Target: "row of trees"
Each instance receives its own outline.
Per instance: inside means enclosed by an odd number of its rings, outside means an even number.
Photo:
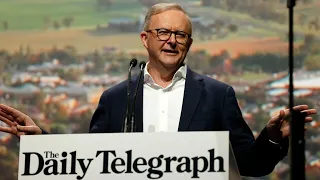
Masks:
[[[76,81],[80,78],[82,74],[95,74],[99,75],[108,72],[108,73],[119,74],[123,73],[127,71],[128,61],[132,56],[126,53],[112,52],[100,52],[97,50],[93,52],[83,55],[79,55],[75,47],[69,46],[59,49],[55,47],[49,50],[37,53],[33,53],[30,47],[29,46],[25,47],[21,47],[19,51],[14,53],[10,53],[4,50],[0,50],[0,72],[2,72],[0,77],[6,84],[10,84],[10,75],[18,71],[26,71],[29,66],[38,64],[47,63],[52,63],[54,59],[57,59],[61,65],[65,66],[73,64],[82,64],[84,67],[84,69],[80,67],[68,68],[59,68],[48,71],[42,71],[42,75],[54,75],[56,74],[60,77],[66,80]],[[89,63],[85,67],[83,63]]]
[[[49,17],[51,16],[45,16],[43,19],[43,23],[44,27],[42,27],[46,30],[50,28],[55,28],[53,29],[58,30],[64,27],[65,28],[70,28],[71,26],[74,22],[74,17],[70,16],[65,17],[60,20],[54,20]],[[114,0],[97,0],[97,6],[99,10],[111,7],[114,2],[112,1]],[[4,31],[5,31],[9,30],[9,26],[10,22],[8,20],[4,20],[2,23],[2,27]]]
[[[303,27],[307,26],[309,30],[314,30],[319,31],[320,29],[320,21],[319,17],[308,17],[306,14],[302,13],[300,14],[299,14],[294,18],[296,18],[295,21],[297,24]]]
[[[319,70],[320,68],[320,41],[316,36],[312,34],[308,34],[305,39],[304,44],[301,45],[299,49],[299,53],[302,54],[304,54],[306,56],[304,64],[304,67],[308,70]]]
[[[243,69],[246,70],[254,69],[258,71],[262,71],[266,72],[271,73],[282,71],[286,71],[288,67],[288,55],[279,55],[268,53],[258,53],[252,56],[250,55],[244,55],[240,56],[234,61],[234,65]],[[320,70],[320,42],[316,35],[310,34],[306,34],[304,40],[303,44],[299,47],[295,49],[295,60],[294,64],[295,68],[304,68],[307,70]]]
[[[239,11],[237,12],[247,13],[253,17],[264,20],[272,20],[280,23],[284,23],[287,19],[286,14],[277,11],[279,4],[281,4],[280,6],[286,7],[287,0],[245,0],[238,1],[236,0],[202,0],[202,6],[210,6],[223,9],[230,11]],[[320,23],[318,17],[310,17],[309,19],[307,15],[302,13],[303,14],[298,14],[297,19],[298,24],[302,26],[308,24],[309,29],[320,30]],[[300,3],[305,4],[309,4],[313,2],[312,0],[302,0],[297,2],[298,5]]]
[[[220,39],[224,38],[233,33],[234,33],[238,32],[239,28],[239,26],[235,24],[228,24],[221,20],[216,20],[216,22],[212,24],[204,25],[200,23],[196,22],[194,23],[193,28],[194,33],[194,37],[199,37],[201,41],[202,40],[211,40],[212,38],[212,36],[214,36],[219,39]]]
[[[225,64],[231,62],[232,68],[238,71],[250,71],[270,73],[275,73],[285,71],[287,71],[288,65],[288,58],[287,54],[279,54],[259,52],[254,54],[250,55],[243,54],[229,62],[226,61],[231,57],[226,49],[219,54],[212,56],[204,51],[190,52],[188,59],[188,64],[193,68],[201,70],[205,72],[213,72],[218,74],[222,73],[226,73]],[[307,70],[320,70],[320,63],[319,59],[320,53],[320,42],[315,35],[307,34],[304,39],[304,43],[299,47],[295,49],[295,59],[294,63],[295,68],[304,68]]]
[[[280,23],[284,23],[287,19],[285,14],[278,12],[277,11],[275,5],[277,5],[273,2],[261,0],[240,0],[242,1],[236,0],[202,0],[202,5],[205,6],[210,6],[230,11],[236,11],[248,14],[254,18],[265,20],[272,20]]]
[[[238,2],[237,0],[201,0],[203,6],[221,6],[226,5],[232,7],[236,7],[240,5],[242,2],[245,5],[252,5],[254,3],[262,3],[268,0],[243,0],[242,0]],[[267,1],[274,4],[283,4],[287,3],[287,0],[269,0]],[[312,3],[314,1],[312,0],[299,0],[301,1],[297,1],[297,3],[308,4]]]
[[[43,21],[44,27],[43,27],[45,30],[51,28],[55,28],[53,29],[58,30],[63,27],[68,28],[72,27],[71,26],[74,22],[74,18],[72,16],[64,17],[61,21],[57,20],[50,20],[52,19],[48,16],[47,16],[43,18]],[[10,29],[9,23],[10,22],[6,20],[2,22],[2,27],[4,31],[6,31]]]
[[[106,73],[106,71],[120,74],[126,71],[127,67],[127,61],[133,57],[131,55],[124,53],[113,53],[111,52],[105,53],[97,51],[83,55],[79,55],[74,47],[69,46],[61,49],[53,48],[50,50],[37,53],[32,53],[29,47],[20,49],[20,51],[12,54],[4,50],[0,51],[0,71],[5,73],[18,70],[23,71],[31,64],[38,64],[46,62],[52,62],[53,59],[58,59],[60,63],[64,65],[75,64],[79,64],[85,61],[94,63],[94,67],[86,69],[85,71],[71,70],[53,72],[58,74],[65,79],[76,80],[81,73],[98,74]],[[241,55],[232,62],[232,67],[247,71],[253,71],[271,73],[286,71],[288,66],[286,54],[282,55],[271,53],[258,53],[251,55]],[[320,53],[320,43],[316,36],[311,34],[305,36],[304,42],[300,47],[295,50],[295,68],[304,68],[308,70],[315,70],[320,69],[320,63],[319,59]],[[199,51],[197,52],[191,52],[188,56],[188,61],[189,65],[196,69],[200,69],[204,71],[210,71],[225,63],[225,60],[229,58],[228,51],[224,51],[220,54],[212,56],[203,51]],[[147,57],[139,57],[141,60]]]
[[[47,29],[51,27],[55,29],[56,30],[58,30],[63,27],[68,28],[72,27],[71,26],[74,22],[74,17],[70,16],[62,18],[61,21],[57,20],[52,20],[49,16],[45,16],[43,19],[44,27],[44,29]]]

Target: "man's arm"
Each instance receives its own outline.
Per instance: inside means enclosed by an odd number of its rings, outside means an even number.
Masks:
[[[273,170],[276,164],[287,155],[288,149],[288,138],[283,139],[280,143],[280,146],[269,141],[269,137],[266,128],[260,133],[259,137],[255,140],[251,130],[244,120],[236,98],[233,88],[229,86],[227,89],[225,98],[223,108],[222,120],[223,128],[230,131],[230,139],[234,152],[241,176],[262,176],[270,174]]]

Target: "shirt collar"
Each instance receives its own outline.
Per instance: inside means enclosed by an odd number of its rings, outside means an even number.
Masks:
[[[183,64],[175,73],[173,77],[173,81],[179,80],[182,79],[186,79],[187,69],[187,65],[185,64]],[[154,84],[153,78],[151,76],[148,71],[148,67],[149,61],[148,63],[147,61],[146,66],[144,70],[144,82],[147,83]]]

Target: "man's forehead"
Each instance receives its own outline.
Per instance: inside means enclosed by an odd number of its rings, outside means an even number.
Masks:
[[[182,12],[178,11],[174,11],[168,12],[170,11],[166,11],[159,14],[154,15],[151,17],[149,27],[152,28],[165,28],[173,30],[183,30],[185,31],[189,29],[190,27],[190,25],[187,16]],[[173,17],[172,14],[175,14]]]

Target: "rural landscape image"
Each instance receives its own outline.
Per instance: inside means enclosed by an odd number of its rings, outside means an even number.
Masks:
[[[270,118],[281,109],[288,107],[289,100],[288,87],[289,83],[288,34],[288,9],[286,0],[87,0],[0,0],[0,103],[11,106],[30,116],[39,126],[53,134],[64,134],[87,133],[92,115],[96,108],[100,97],[104,91],[126,79],[129,62],[133,57],[140,61],[148,61],[147,53],[142,45],[139,34],[142,29],[145,14],[152,5],[161,2],[176,2],[183,6],[190,16],[193,24],[193,44],[186,59],[187,65],[197,72],[229,84],[233,86],[244,118],[257,137]],[[308,104],[310,108],[320,109],[320,0],[298,0],[294,10],[294,88],[294,104]],[[16,180],[18,176],[19,138],[0,132],[0,180]],[[313,116],[314,122],[307,124],[306,139],[306,175],[308,180],[320,179],[320,115]],[[290,159],[287,157],[279,163],[271,174],[265,177],[243,179],[286,180],[290,178]],[[1,127],[6,125],[0,121]]]

